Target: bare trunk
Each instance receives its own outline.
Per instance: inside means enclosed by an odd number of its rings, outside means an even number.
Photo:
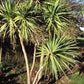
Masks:
[[[40,66],[39,68],[40,70],[43,65],[43,57],[44,59],[43,47],[42,50],[40,61]],[[38,82],[41,78],[42,76],[42,72],[44,71],[41,70],[38,77]],[[39,82],[39,84],[40,84],[40,83]]]
[[[1,61],[2,51],[2,47],[0,47],[0,63],[1,65]]]
[[[27,55],[23,42],[22,38],[20,34],[20,33],[19,31],[19,36],[22,49],[24,56],[25,61],[26,63],[27,75],[27,84],[30,84],[30,80],[29,67]]]
[[[35,64],[35,60],[36,48],[36,43],[34,46],[34,52],[33,57],[33,61],[30,73],[30,79],[32,76],[32,72]]]
[[[43,66],[41,66],[36,74],[32,84],[38,84],[38,81],[36,81],[40,72],[41,72],[45,65]]]

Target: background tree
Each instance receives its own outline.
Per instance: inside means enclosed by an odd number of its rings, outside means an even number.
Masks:
[[[53,34],[53,30],[55,34],[56,33],[57,35],[59,29],[61,32],[62,30],[65,26],[66,28],[69,22],[69,19],[71,15],[71,14],[70,10],[71,11],[70,7],[67,6],[67,3],[66,3],[61,0],[57,0],[53,1],[54,0],[50,0],[48,1],[44,1],[42,4],[43,16],[46,27],[46,29],[49,33],[50,35],[51,31]]]

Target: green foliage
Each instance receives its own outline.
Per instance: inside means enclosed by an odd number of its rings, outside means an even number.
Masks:
[[[6,37],[10,37],[12,43],[13,42],[14,42],[16,38],[15,33],[15,29],[16,25],[14,21],[15,16],[16,16],[15,12],[16,10],[16,6],[17,8],[15,1],[13,4],[9,1],[11,0],[3,0],[5,1],[1,1],[0,8],[0,18],[1,16],[0,23],[0,35],[1,33],[3,38]]]
[[[42,5],[43,15],[46,25],[46,30],[49,31],[50,34],[50,30],[51,31],[55,30],[54,31],[57,35],[58,30],[62,30],[63,27],[67,26],[69,22],[69,18],[71,17],[71,12],[69,11],[71,11],[70,7],[68,7],[67,3],[66,3],[61,0],[47,0],[49,1],[44,1],[44,3]]]
[[[37,8],[33,2],[32,0],[28,1],[25,1],[21,3],[18,2],[17,4],[15,0],[12,4],[10,1],[11,0],[5,0],[5,3],[3,0],[2,3],[0,5],[0,15],[1,19],[0,24],[0,35],[4,37],[2,38],[9,37],[10,37],[11,42],[14,42],[15,43],[18,32],[20,32],[23,39],[24,40],[28,42],[28,40],[32,40],[30,41],[35,42],[39,43],[39,41],[42,40],[40,39],[45,37],[42,35],[42,29],[38,27],[37,20],[36,12],[37,12],[36,10]]]
[[[42,44],[42,46],[40,46],[38,50],[39,50],[38,54],[37,52],[38,56],[41,56],[42,50],[43,48],[43,53],[45,57],[44,58],[44,64],[46,64],[46,66],[44,70],[46,74],[49,70],[49,73],[47,74],[52,73],[56,78],[57,79],[58,79],[58,75],[61,75],[61,73],[62,71],[64,75],[65,73],[65,69],[70,70],[69,66],[73,66],[73,64],[77,61],[72,58],[74,58],[79,54],[75,51],[79,48],[77,46],[76,48],[76,43],[72,40],[69,38],[68,37],[59,35],[57,36],[56,37],[55,34],[53,38],[49,38],[49,39],[46,44]],[[59,74],[58,73],[59,71]]]
[[[20,4],[19,5],[17,15],[16,19],[15,17],[15,22],[18,21],[19,21],[19,26],[18,24],[19,29],[21,32],[22,37],[27,40],[28,40],[28,36],[31,35],[32,31],[34,33],[36,33],[35,29],[36,27],[35,23],[36,23],[34,19],[33,15],[35,11],[33,10],[34,6],[35,5],[31,3],[31,4],[28,2],[24,2]]]
[[[38,44],[39,39],[42,38],[41,34],[42,36],[42,31],[41,33],[42,29],[39,28],[37,22],[37,15],[36,14],[37,10],[36,12],[37,7],[35,5],[32,1],[32,0],[28,1],[24,1],[24,2],[19,4],[17,11],[17,15],[14,20],[16,21],[14,22],[16,22],[19,29],[17,30],[20,31],[21,35],[23,39],[24,40],[28,42],[28,40],[31,40],[33,42],[37,42]]]
[[[0,72],[3,68],[3,65],[1,63],[0,66]]]
[[[84,37],[79,37],[78,36],[77,41],[80,47],[83,47],[84,45]]]
[[[84,40],[84,38],[83,37],[79,37],[76,39],[83,42]]]
[[[70,83],[67,84],[84,84],[84,76],[71,76],[70,78],[72,82]]]

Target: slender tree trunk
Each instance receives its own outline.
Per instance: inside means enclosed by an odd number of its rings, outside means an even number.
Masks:
[[[35,60],[36,48],[37,45],[35,43],[34,48],[33,60],[32,66],[30,72],[30,79],[32,76],[32,72],[35,64]]]
[[[1,65],[1,61],[2,51],[2,47],[0,47],[0,63]]]
[[[44,56],[43,47],[42,50],[40,61],[40,66],[39,68],[40,70],[43,65],[43,60]],[[38,77],[38,81],[41,79],[43,70],[41,70]],[[39,84],[41,84],[40,81]]]
[[[27,55],[23,42],[22,38],[20,34],[20,31],[19,33],[19,37],[22,49],[24,56],[24,58],[26,63],[27,75],[27,84],[30,84],[30,78],[29,67]]]
[[[37,72],[34,79],[32,84],[38,84],[38,81],[36,81],[40,72],[44,67],[46,65],[42,66],[41,66]]]

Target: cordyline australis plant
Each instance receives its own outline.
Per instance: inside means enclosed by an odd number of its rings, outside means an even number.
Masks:
[[[73,40],[66,36],[57,35],[56,37],[55,34],[53,38],[49,38],[47,42],[45,43],[47,44],[43,44],[38,48],[39,52],[37,54],[38,58],[39,57],[43,55],[43,66],[45,63],[45,67],[43,71],[45,71],[45,75],[48,73],[46,72],[50,72],[48,74],[50,73],[51,74],[57,79],[58,79],[58,76],[61,75],[61,71],[64,75],[66,75],[65,70],[65,69],[70,70],[70,67],[68,66],[74,66],[72,65],[76,63],[76,60],[74,59],[77,55],[78,56],[77,50],[79,49],[76,45],[76,44]]]
[[[69,19],[71,16],[71,10],[69,6],[66,4],[68,3],[66,3],[61,0],[46,0],[48,1],[44,1],[42,4],[42,7],[43,13],[42,13],[44,18],[45,26],[46,24],[46,29],[49,33],[49,36],[53,30],[57,35],[58,30],[62,31],[63,26],[64,27],[68,28],[66,27],[69,23]]]
[[[4,37],[2,38],[9,37],[10,39],[10,40],[12,43],[16,41],[17,35],[19,38],[19,39],[22,49],[24,56],[26,66],[27,72],[27,84],[28,84],[32,83],[30,81],[30,73],[29,64],[28,60],[27,55],[23,41],[24,41],[24,40],[28,42],[30,37],[34,38],[37,42],[38,40],[36,40],[35,36],[36,35],[38,36],[39,33],[37,33],[37,30],[40,32],[40,31],[36,25],[36,18],[34,17],[35,11],[34,9],[35,5],[34,5],[32,0],[22,3],[23,4],[16,3],[16,1],[12,3],[12,2],[9,1],[11,0],[5,0],[1,2],[0,7],[0,15],[1,19],[0,26],[0,34]],[[36,48],[36,43],[35,46]],[[35,58],[35,55],[34,56]],[[32,70],[31,71],[32,73]]]
[[[23,42],[23,39],[21,33],[21,29],[17,28],[17,25],[15,19],[17,15],[16,12],[18,11],[16,10],[17,8],[16,9],[17,5],[16,2],[12,3],[11,4],[10,0],[4,0],[6,1],[2,1],[0,5],[0,11],[1,21],[0,28],[0,32],[2,35],[3,37],[4,35],[4,38],[8,36],[9,38],[10,36],[10,41],[13,42],[16,40],[16,32],[18,34],[20,41],[20,42],[24,56],[25,62],[26,63],[27,75],[28,80],[27,83],[30,84],[29,70],[29,68],[27,56]]]

